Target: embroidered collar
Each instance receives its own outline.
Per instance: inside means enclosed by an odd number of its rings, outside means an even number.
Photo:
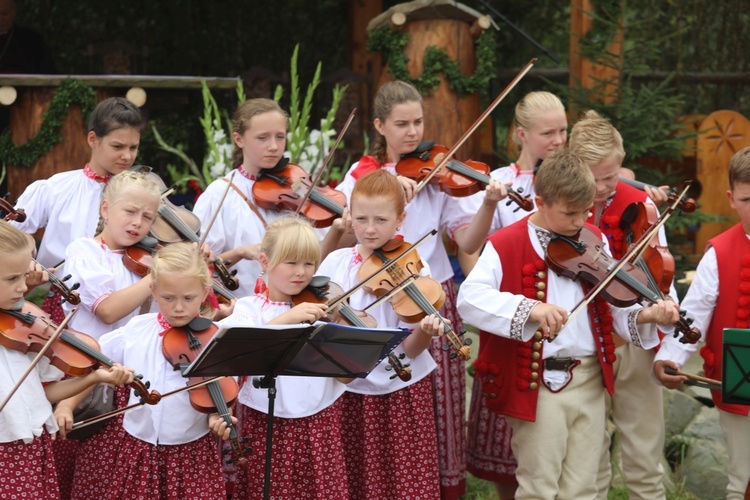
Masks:
[[[361,254],[359,252],[356,245],[352,247],[352,251],[354,255],[352,262],[353,266],[359,264],[363,262],[363,258]]]
[[[158,323],[161,328],[161,331],[159,332],[159,336],[164,336],[166,332],[173,328],[173,327],[164,317],[161,313],[158,313],[157,318]]]
[[[107,183],[110,177],[106,175],[104,176],[100,175],[95,172],[90,168],[89,163],[86,163],[83,169],[83,174],[87,177],[101,183]]]
[[[251,174],[244,169],[242,165],[240,165],[237,170],[241,175],[249,180],[254,181],[258,180],[257,179],[255,175]]]
[[[270,291],[267,286],[265,282],[262,278],[257,278],[256,283],[254,291],[257,296],[264,300],[264,304],[287,305],[292,306],[292,302],[288,302],[270,301]]]
[[[550,241],[551,237],[551,232],[536,225],[529,220],[528,223],[534,230],[537,236],[544,252],[546,253],[548,245]]]

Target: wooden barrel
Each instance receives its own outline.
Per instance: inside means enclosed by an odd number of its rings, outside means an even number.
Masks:
[[[710,114],[701,122],[697,143],[697,154],[696,167],[698,180],[702,183],[701,210],[707,213],[722,214],[732,217],[732,222],[703,224],[696,235],[696,252],[702,252],[708,240],[734,225],[738,220],[736,213],[730,206],[725,192],[729,189],[728,168],[730,159],[739,150],[750,145],[750,122],[742,115],[732,111],[722,110]]]
[[[418,77],[423,72],[423,56],[427,47],[432,46],[445,50],[451,59],[458,62],[460,70],[467,76],[472,75],[476,69],[474,40],[468,23],[450,19],[407,20],[402,29],[411,36],[404,52],[410,58],[407,67],[412,77]],[[424,115],[425,123],[424,138],[451,147],[474,122],[481,113],[478,94],[467,95],[462,98],[451,90],[446,79],[441,75],[441,83],[424,102]],[[480,136],[475,132],[457,153],[456,157],[461,160],[478,159],[481,153]],[[384,83],[393,80],[393,76],[387,69],[382,72],[378,87]]]

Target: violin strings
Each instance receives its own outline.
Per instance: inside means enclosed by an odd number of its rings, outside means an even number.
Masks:
[[[162,216],[177,232],[181,233],[181,237],[188,239],[192,242],[198,242],[199,240],[194,231],[167,205],[163,204],[158,210],[158,214]]]
[[[309,194],[309,199],[317,203],[332,212],[342,216],[344,207],[326,197],[326,196],[314,190]]]

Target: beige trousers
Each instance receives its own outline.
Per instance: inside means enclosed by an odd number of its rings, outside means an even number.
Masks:
[[[519,485],[515,499],[537,499],[583,500],[596,498],[597,490],[596,482],[602,443],[601,437],[605,430],[605,395],[600,368],[596,357],[586,357],[573,371],[573,378],[569,385],[556,394],[540,385],[535,423],[506,416],[513,430],[511,445],[518,464],[516,476]]]
[[[727,500],[743,500],[750,478],[750,417],[734,414],[719,410],[719,420],[727,444],[729,459],[729,468],[728,472],[729,482],[727,489]]]
[[[664,422],[662,389],[649,378],[656,351],[642,349],[629,343],[617,347],[616,351],[617,359],[614,365],[615,391],[613,397],[607,396],[607,413],[621,433],[622,472],[632,500],[661,500],[665,499],[664,470],[661,461],[664,451]],[[599,500],[606,500],[612,475],[609,450],[610,446],[610,435],[605,430],[599,473],[597,481],[599,488]]]

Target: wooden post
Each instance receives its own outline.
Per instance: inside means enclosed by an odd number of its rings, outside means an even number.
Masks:
[[[371,107],[375,89],[372,86],[379,81],[382,70],[381,56],[379,52],[368,52],[367,47],[367,23],[373,18],[382,13],[383,9],[383,0],[351,0],[349,15],[349,67],[364,78],[367,84],[360,87],[358,118],[355,123],[359,124],[359,130],[355,131],[348,135],[361,138],[371,131],[373,118],[371,114]],[[364,148],[364,142],[358,138],[360,151]]]
[[[593,20],[589,13],[594,9],[590,0],[571,0],[571,22],[569,51],[570,67],[569,85],[571,89],[581,86],[587,89],[601,87],[594,97],[606,102],[611,102],[616,99],[620,76],[620,69],[595,63],[581,56],[579,45],[579,41],[591,28]],[[622,25],[618,30],[608,49],[617,61],[622,54]],[[602,86],[601,81],[612,82]]]
[[[410,35],[410,41],[404,51],[410,59],[407,67],[413,78],[419,75],[423,72],[423,56],[426,48],[432,46],[444,49],[451,58],[458,62],[460,70],[466,75],[472,75],[476,67],[473,38],[470,32],[470,25],[462,21],[450,19],[432,19],[409,21],[408,18],[403,30]],[[460,97],[450,88],[448,83],[442,76],[439,86],[424,100],[425,116],[424,138],[451,147],[470,126],[481,113],[478,94]],[[479,134],[474,133],[455,156],[460,159],[469,159],[478,158],[481,151]],[[382,73],[378,87],[384,83],[393,79],[392,74],[387,70]]]
[[[743,116],[733,111],[722,110],[710,114],[702,121],[697,141],[697,154],[696,167],[698,180],[702,183],[701,210],[707,213],[720,214],[732,217],[732,221],[722,224],[715,223],[702,224],[696,236],[696,252],[702,253],[708,240],[734,225],[738,221],[736,212],[731,208],[727,199],[726,192],[729,188],[728,175],[729,162],[734,153],[750,145],[750,121]]]

